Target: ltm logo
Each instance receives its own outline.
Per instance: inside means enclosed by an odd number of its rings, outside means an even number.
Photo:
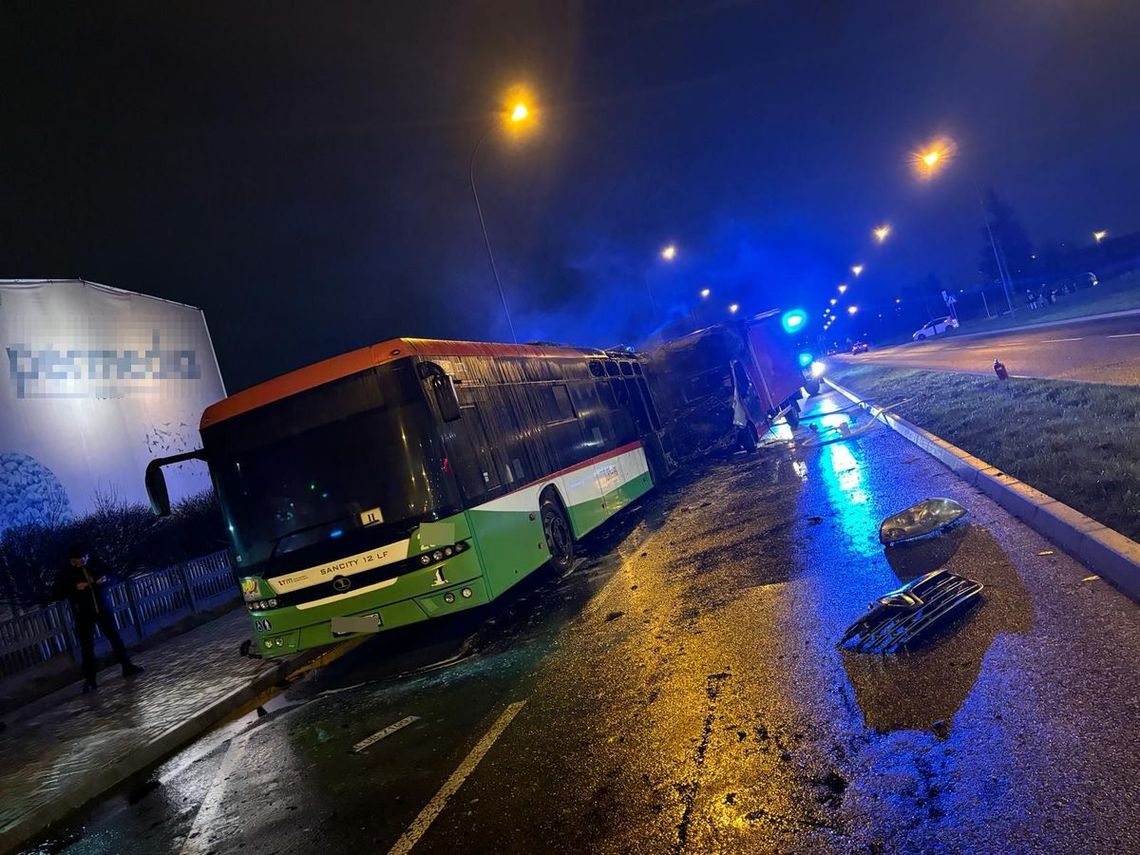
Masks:
[[[15,384],[17,398],[115,398],[145,393],[154,387],[146,381],[167,380],[196,380],[201,378],[201,369],[194,350],[163,350],[160,345],[160,332],[152,330],[152,346],[144,351],[89,350],[34,348],[24,344],[14,344],[6,348],[10,369],[10,375]]]

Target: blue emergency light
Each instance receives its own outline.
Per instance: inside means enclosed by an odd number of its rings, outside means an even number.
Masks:
[[[793,309],[783,314],[781,318],[781,323],[785,332],[790,334],[799,331],[806,323],[807,319],[807,315],[805,311],[801,309]]]

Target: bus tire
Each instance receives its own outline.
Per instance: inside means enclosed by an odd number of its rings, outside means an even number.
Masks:
[[[540,502],[540,516],[551,565],[560,573],[567,573],[573,565],[574,557],[574,546],[572,530],[561,502],[551,491],[545,491]]]
[[[805,391],[808,393],[808,396],[814,396],[819,394],[821,387],[821,381],[817,378],[813,378],[805,381],[804,386]]]
[[[799,409],[796,404],[793,404],[788,407],[785,417],[788,426],[794,430],[800,425],[801,418]]]

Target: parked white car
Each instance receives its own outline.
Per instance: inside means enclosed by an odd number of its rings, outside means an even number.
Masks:
[[[959,325],[958,321],[952,317],[948,316],[943,318],[930,321],[912,335],[912,340],[917,342],[936,335],[944,333],[950,329],[957,329]]]

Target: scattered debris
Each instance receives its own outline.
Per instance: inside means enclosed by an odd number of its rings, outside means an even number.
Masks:
[[[1094,574],[1085,577],[1080,581],[1084,582],[1095,581],[1100,579],[1099,575]]]
[[[615,620],[623,616],[625,612],[621,611],[613,611],[608,614],[605,619],[607,622]]]
[[[887,546],[925,536],[944,529],[953,524],[967,513],[966,509],[954,500],[947,498],[929,498],[888,517],[881,523],[879,537],[881,543]]]
[[[807,518],[808,525],[818,525],[823,522],[823,518],[820,516],[812,516]]]
[[[869,612],[851,625],[837,644],[860,652],[889,654],[912,649],[978,603],[983,587],[981,583],[949,572],[943,569],[924,575],[881,597],[869,606]]]
[[[950,729],[950,723],[944,719],[939,719],[932,723],[931,727],[934,733],[941,739],[945,739],[949,735]]]
[[[1037,553],[1038,556],[1050,556],[1055,554],[1054,550],[1044,550]]]

